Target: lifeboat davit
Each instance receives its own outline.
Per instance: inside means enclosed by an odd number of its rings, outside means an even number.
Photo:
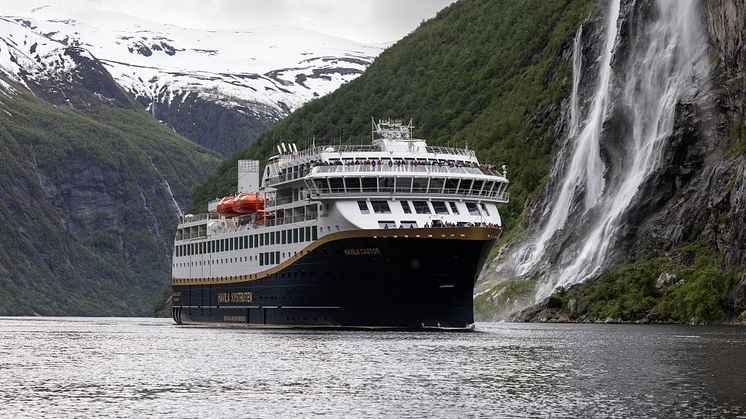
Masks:
[[[242,214],[252,213],[257,212],[264,209],[264,197],[258,193],[242,193],[235,197],[233,201],[232,209],[236,212]]]
[[[217,210],[219,214],[229,217],[238,215],[240,214],[233,209],[235,199],[233,196],[229,196],[222,198],[219,202],[217,206]]]
[[[263,210],[258,210],[257,212],[258,216],[255,221],[255,224],[258,225],[264,224],[265,220],[270,220],[275,218],[275,216],[273,212],[271,212]]]

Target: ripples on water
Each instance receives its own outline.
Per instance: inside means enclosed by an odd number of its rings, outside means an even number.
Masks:
[[[0,416],[50,416],[292,417],[322,415],[355,417],[364,416],[464,417],[547,416],[746,416],[746,328],[663,326],[596,325],[478,324],[478,333],[436,333],[258,330],[178,327],[163,319],[87,318],[1,318],[0,323]]]

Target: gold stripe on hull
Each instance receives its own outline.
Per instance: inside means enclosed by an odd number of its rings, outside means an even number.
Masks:
[[[501,232],[501,228],[485,227],[458,227],[456,228],[423,228],[401,229],[378,229],[345,231],[328,234],[313,242],[283,262],[271,268],[251,274],[224,277],[192,278],[172,278],[172,285],[207,285],[226,284],[258,280],[283,270],[311,251],[324,244],[340,240],[354,238],[417,238],[448,240],[488,241],[498,239]]]

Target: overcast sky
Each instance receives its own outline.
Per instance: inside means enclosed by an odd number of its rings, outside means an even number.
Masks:
[[[421,21],[431,17],[454,0],[0,0],[0,14],[26,15],[32,7],[46,4],[76,8],[80,10],[96,10],[121,12],[152,21],[202,29],[244,29],[275,25],[297,26],[353,40],[372,43],[395,41],[415,29]]]

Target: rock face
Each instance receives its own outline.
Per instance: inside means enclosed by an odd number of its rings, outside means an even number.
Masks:
[[[660,203],[655,210],[638,215],[639,227],[630,242],[631,246],[638,244],[647,235],[653,236],[661,249],[666,250],[685,242],[704,241],[724,254],[722,269],[746,269],[746,263],[746,143],[746,129],[744,125],[744,105],[746,99],[746,58],[743,42],[746,25],[746,1],[705,1],[706,27],[712,50],[709,57],[713,61],[710,77],[712,107],[705,109],[682,103],[677,107],[675,128],[664,154],[664,162],[658,178],[651,179],[646,186],[645,195],[654,197]]]
[[[215,168],[219,160],[217,155],[176,134],[151,117],[119,87],[100,61],[82,48],[61,44],[28,32],[16,32],[14,37],[0,37],[0,212],[0,289],[0,315],[150,315],[160,289],[168,283],[172,240],[180,208],[187,205],[192,189]],[[0,26],[14,24],[0,19]]]
[[[669,106],[673,110],[670,130],[651,153],[661,156],[639,185],[612,228],[605,229],[602,268],[633,261],[644,239],[652,239],[658,252],[664,253],[687,243],[701,243],[723,255],[721,270],[746,270],[746,130],[744,114],[746,99],[746,52],[743,45],[746,20],[746,1],[715,0],[702,3],[679,2],[670,6],[695,5],[686,18],[698,17],[688,25],[699,25],[708,41],[706,71],[694,70],[688,77],[686,94],[682,94]],[[616,180],[636,169],[629,150],[637,145],[628,142],[642,126],[632,118],[638,110],[629,106],[632,102],[625,100],[629,88],[648,89],[641,78],[638,85],[628,83],[630,75],[645,64],[640,54],[653,44],[645,34],[655,30],[655,25],[661,25],[665,1],[643,0],[621,0],[617,30],[611,65],[610,105],[604,120],[599,152],[605,168],[603,174],[604,191],[613,191],[627,184]],[[583,198],[593,189],[586,183],[575,190],[574,204],[567,211],[575,217],[547,239],[542,252],[543,261],[525,275],[544,281],[558,268],[572,263],[588,240],[581,226],[601,217],[606,208],[601,213],[583,209]],[[527,207],[524,220],[525,235],[506,246],[514,252],[504,252],[491,270],[516,275],[509,266],[523,262],[514,256],[547,221],[561,183],[571,163],[571,152],[576,145],[567,141],[557,155],[551,176],[543,193]],[[582,28],[582,42],[579,46],[583,63],[582,72],[576,79],[580,86],[576,106],[585,116],[598,84],[598,67],[603,46],[605,21],[614,0],[601,3]],[[559,141],[572,132],[572,114],[566,111]],[[732,303],[743,295],[743,281],[733,285],[729,297]],[[563,279],[573,282],[594,279],[599,271],[593,274]],[[684,54],[695,40],[681,43],[676,54]],[[662,278],[661,287],[665,287],[672,278]],[[574,103],[569,103],[564,109],[571,109]],[[639,90],[633,96],[646,93]]]

